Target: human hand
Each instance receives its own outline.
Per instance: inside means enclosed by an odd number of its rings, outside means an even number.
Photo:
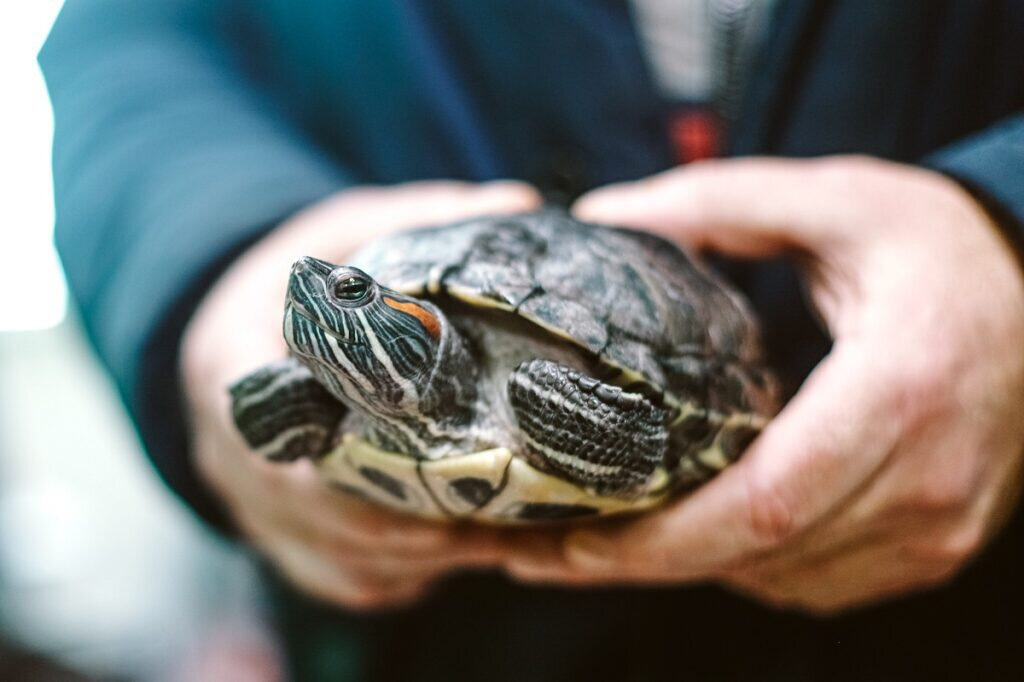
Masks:
[[[228,385],[252,370],[287,355],[281,329],[286,280],[292,261],[309,254],[339,263],[365,241],[402,228],[448,222],[480,214],[522,211],[539,207],[538,193],[523,184],[502,182],[479,185],[451,182],[422,182],[386,188],[353,188],[328,198],[291,219],[242,255],[211,289],[190,322],[184,336],[180,363],[192,430],[193,455],[201,475],[220,496],[241,532],[299,587],[320,598],[349,608],[373,608],[398,604],[417,598],[435,577],[461,567],[490,565],[498,560],[497,541],[488,530],[427,523],[391,513],[326,488],[308,459],[286,464],[266,462],[251,451],[239,435],[230,416]]]
[[[983,210],[956,183],[937,173],[866,158],[837,157],[812,161],[742,160],[701,163],[638,182],[600,189],[581,199],[574,210],[582,219],[641,227],[697,249],[710,249],[737,257],[761,258],[788,252],[801,262],[812,300],[834,339],[833,349],[790,403],[752,444],[742,459],[699,490],[658,512],[617,526],[578,530],[557,541],[541,536],[508,563],[509,572],[523,580],[584,584],[623,582],[656,583],[714,580],[773,604],[829,612],[945,581],[967,562],[1006,519],[1018,495],[1024,446],[1024,279],[1012,251]]]

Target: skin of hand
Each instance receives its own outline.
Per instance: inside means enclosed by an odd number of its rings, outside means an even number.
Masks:
[[[221,498],[241,532],[292,582],[311,595],[346,608],[369,609],[400,605],[418,597],[435,578],[459,568],[495,565],[500,559],[500,544],[492,531],[428,523],[392,513],[337,493],[323,485],[308,459],[286,464],[265,462],[251,452],[231,421],[227,386],[250,371],[287,354],[281,331],[286,281],[292,261],[308,254],[339,264],[365,241],[402,228],[442,223],[476,215],[523,211],[538,208],[542,199],[527,185],[509,182],[471,184],[452,182],[421,182],[385,188],[369,187],[348,189],[322,201],[293,217],[244,253],[212,287],[190,321],[183,338],[180,363],[190,422],[193,455],[201,476]]]
[[[956,182],[931,171],[863,157],[830,157],[816,160],[754,159],[704,162],[639,181],[599,189],[581,199],[573,210],[581,218],[650,230],[692,248],[752,259],[790,253],[801,265],[809,295],[835,341],[833,349],[739,461],[699,490],[650,515],[617,524],[578,529],[557,537],[534,534],[505,564],[519,580],[573,584],[717,582],[776,606],[826,614],[946,581],[976,554],[1012,512],[1021,485],[1024,444],[1024,278],[1012,248],[978,204]]]

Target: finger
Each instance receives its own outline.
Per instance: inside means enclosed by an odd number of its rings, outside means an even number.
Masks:
[[[453,533],[428,547],[420,546],[384,545],[361,542],[357,544],[343,539],[331,537],[322,539],[327,548],[338,560],[356,565],[381,565],[394,566],[396,572],[402,570],[435,572],[453,568],[494,566],[500,564],[505,555],[500,545],[489,536],[465,536],[460,533]]]
[[[799,393],[754,442],[742,459],[708,484],[663,511],[656,512],[616,531],[585,530],[574,532],[566,539],[565,558],[576,569],[609,574],[659,566],[668,567],[681,578],[711,574],[718,568],[795,541],[815,523],[855,493],[886,460],[897,439],[898,426],[886,412],[871,372],[872,363],[855,351],[838,345],[826,361],[813,373]]]
[[[548,556],[539,560],[535,557],[511,559],[502,564],[506,574],[513,579],[525,583],[580,587],[622,585],[656,585],[679,586],[685,583],[710,579],[711,575],[681,575],[674,567],[663,564],[649,564],[645,566],[633,561],[622,562],[617,564],[594,568],[592,564],[582,565],[563,555],[559,556]]]
[[[919,587],[931,585],[948,577],[962,564],[972,550],[971,534],[962,532],[963,520],[955,516],[914,513],[872,518],[867,523],[852,505],[846,505],[842,513],[817,527],[800,541],[777,552],[768,553],[720,573],[723,582],[740,587],[743,591],[782,606],[793,606],[825,613]]]
[[[319,537],[332,546],[371,556],[387,555],[409,559],[424,558],[440,558],[459,565],[488,565],[501,557],[504,551],[500,534],[494,528],[425,520],[384,508],[370,502],[342,495],[324,485],[312,462],[302,459],[289,473],[301,490],[293,494],[293,499],[306,499],[310,504],[288,507],[285,511],[294,515],[293,522],[302,527],[298,535]]]
[[[570,561],[567,557],[564,537],[548,536],[529,536],[527,542],[520,542],[510,551],[504,567],[512,577],[528,582],[583,584],[608,581],[608,575],[614,574],[616,581],[641,579],[645,582],[677,581],[681,578],[675,567],[652,563],[645,560],[633,562],[617,562],[605,571],[584,568],[589,557],[575,557],[580,561]],[[738,566],[722,566],[719,575],[741,574],[746,569],[756,564],[759,571],[780,572],[801,563],[831,556],[842,550],[851,550],[879,540],[876,525],[866,529],[863,518],[849,519],[852,501],[846,501],[822,517],[816,524],[797,540],[784,547],[745,556]]]
[[[912,515],[903,519],[886,519],[858,527],[855,534],[842,527],[842,522],[826,524],[818,527],[799,542],[775,552],[759,555],[741,564],[725,569],[719,574],[723,577],[754,576],[768,582],[789,581],[789,577],[813,573],[821,566],[848,557],[852,560],[856,557],[882,551],[893,561],[897,560],[917,566],[928,576],[940,574],[963,563],[974,547],[972,534],[961,519],[950,516],[938,519]],[[886,564],[881,561],[870,569],[885,571]]]
[[[804,560],[785,566],[768,566],[756,565],[730,573],[722,578],[723,584],[737,588],[746,594],[781,607],[793,607],[818,613],[827,614],[894,595],[934,585],[947,579],[953,574],[953,566],[921,559],[904,551],[900,539],[895,538],[888,542],[866,542],[855,548],[845,548],[834,553]]]
[[[500,557],[496,555],[487,555],[477,552],[456,551],[449,554],[437,556],[404,556],[399,554],[379,552],[374,553],[355,550],[350,547],[335,547],[332,552],[336,562],[355,570],[376,573],[383,576],[427,579],[456,570],[497,567],[501,565]]]
[[[477,189],[476,204],[472,209],[482,213],[494,211],[507,211],[511,212],[535,210],[543,204],[543,198],[537,189],[524,182],[508,180],[496,180],[479,185]]]
[[[377,549],[330,545],[324,539],[298,535],[287,530],[283,532],[263,525],[251,539],[295,584],[318,597],[353,608],[369,608],[403,602],[419,594],[424,586],[445,574],[459,569],[498,565],[496,560],[483,561],[481,555],[458,547],[434,555],[409,558]]]
[[[323,552],[333,558],[337,565],[342,566],[349,570],[393,580],[403,579],[418,580],[428,580],[453,571],[484,568],[500,566],[500,562],[494,556],[485,561],[479,554],[453,553],[449,555],[407,557],[390,553],[354,551],[347,547],[335,547],[332,552]]]
[[[504,570],[511,578],[526,582],[556,583],[573,583],[579,572],[565,560],[564,544],[566,534],[558,531],[549,531],[545,530],[518,530],[510,534],[506,539],[506,550],[503,565]],[[581,580],[586,575],[580,575]]]
[[[415,520],[371,505],[365,502],[331,494],[323,490],[319,480],[307,480],[305,471],[291,470],[292,464],[278,465],[283,470],[275,475],[277,486],[283,498],[304,501],[301,505],[275,505],[262,508],[263,522],[271,524],[282,531],[310,542],[319,541],[325,544],[345,544],[357,547],[391,550],[406,548],[411,551],[430,552],[445,543],[446,531],[443,526]],[[309,463],[299,462],[301,467]]]
[[[320,553],[298,545],[283,550],[279,544],[277,553],[272,553],[275,563],[288,579],[301,590],[320,600],[355,610],[379,609],[407,604],[422,595],[433,576],[421,578],[406,575],[397,576],[335,563]]]
[[[613,573],[593,573],[578,569],[562,561],[554,561],[543,563],[537,563],[530,561],[514,561],[504,567],[506,575],[517,582],[536,585],[577,586],[577,587],[632,583],[650,584],[663,582],[660,577],[649,573],[639,577],[634,570]],[[676,586],[683,581],[671,581]]]
[[[500,180],[483,183],[469,183],[450,181],[426,181],[410,183],[400,186],[404,201],[400,207],[395,201],[392,208],[378,206],[375,211],[384,211],[384,216],[392,216],[396,223],[411,225],[453,221],[463,218],[494,213],[529,211],[539,207],[543,200],[538,191],[526,183],[508,180]]]
[[[478,215],[527,211],[538,208],[543,200],[536,190],[525,183],[513,181],[496,181],[482,184],[447,181],[423,181],[388,187],[363,187],[351,189],[313,209],[329,217],[332,222],[350,229],[371,231],[373,236],[378,237],[392,230],[450,222]],[[319,236],[325,248],[331,247],[332,233],[327,231]],[[338,242],[336,232],[333,236],[334,243]]]
[[[583,220],[629,225],[655,232],[697,248],[709,248],[739,257],[764,258],[791,249],[819,250],[828,245],[835,226],[836,216],[856,215],[860,208],[846,205],[845,193],[837,191],[835,177],[828,172],[831,162],[818,160],[738,159],[703,162],[672,170],[640,181],[609,186],[587,194],[576,203],[572,211]]]
[[[260,473],[268,478],[268,488],[280,488],[283,499],[304,500],[302,505],[276,505],[268,509],[279,524],[287,526],[297,535],[304,537],[321,537],[362,547],[388,549],[407,549],[413,552],[427,552],[436,551],[450,542],[451,526],[435,522],[426,521],[385,509],[366,501],[339,494],[324,484],[312,461],[302,459],[291,463],[261,463]]]

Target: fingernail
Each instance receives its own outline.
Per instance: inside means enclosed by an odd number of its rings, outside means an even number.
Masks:
[[[595,193],[582,198],[573,205],[572,210],[573,215],[578,218],[584,220],[591,220],[600,218],[603,213],[607,213],[610,209],[614,208],[614,197],[609,200],[606,191],[599,190]]]
[[[530,184],[514,180],[494,180],[481,184],[480,189],[485,200],[492,200],[496,199],[517,204],[524,208],[540,204],[541,198],[539,194]]]

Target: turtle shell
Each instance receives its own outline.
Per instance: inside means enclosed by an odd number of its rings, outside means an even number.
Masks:
[[[759,369],[763,360],[757,325],[742,296],[667,240],[644,232],[583,223],[561,211],[549,210],[534,213],[476,219],[450,225],[403,232],[373,243],[353,256],[351,264],[365,271],[387,287],[414,296],[448,295],[474,306],[505,309],[596,355],[609,374],[601,378],[638,391],[660,395],[671,404],[693,403],[724,414],[736,412],[770,413],[775,399],[766,374]]]
[[[561,211],[547,210],[534,213],[480,218],[459,223],[404,232],[375,241],[353,256],[349,264],[364,270],[385,286],[408,295],[430,298],[443,305],[445,296],[481,308],[505,310],[534,324],[538,332],[572,343],[594,357],[603,375],[598,378],[644,394],[670,410],[673,458],[645,490],[629,499],[601,496],[538,470],[504,447],[426,462],[379,449],[351,434],[318,462],[321,472],[338,488],[426,517],[471,517],[498,522],[562,519],[639,510],[656,504],[677,488],[705,480],[736,458],[764,424],[775,403],[771,379],[763,370],[757,325],[740,295],[670,242],[653,235],[625,229],[581,223]]]

